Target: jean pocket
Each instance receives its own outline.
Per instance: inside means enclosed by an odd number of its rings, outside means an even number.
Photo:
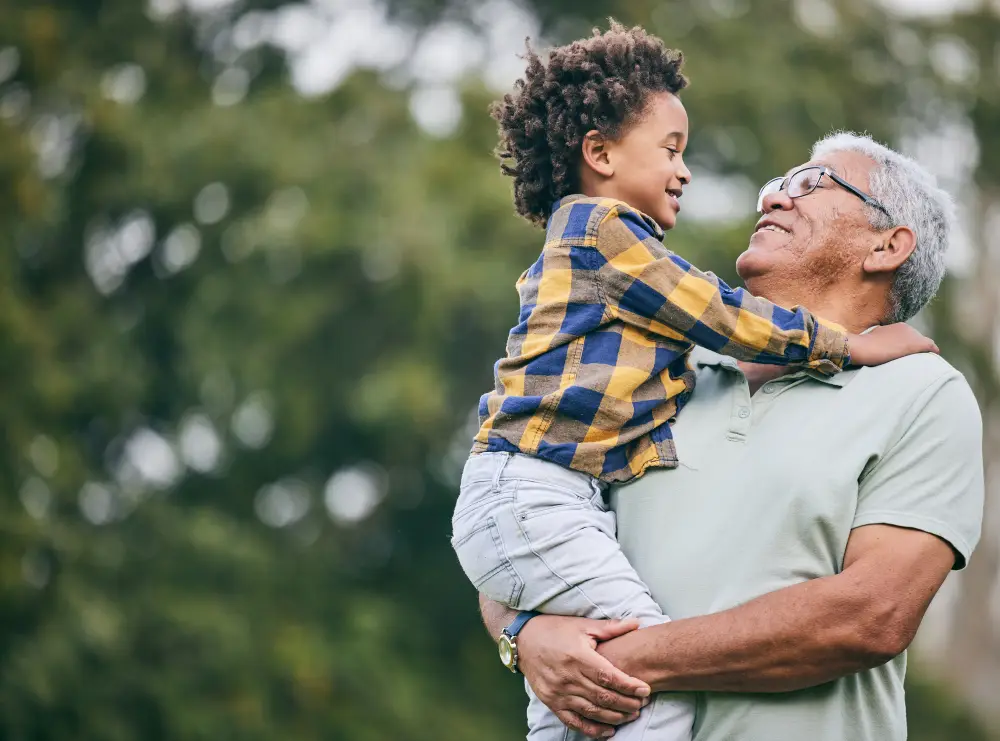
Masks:
[[[514,507],[518,521],[522,522],[544,515],[566,510],[593,508],[596,499],[600,499],[600,491],[589,485],[582,485],[575,489],[553,485],[547,482],[521,480],[515,494]]]
[[[451,542],[461,566],[467,577],[477,590],[492,600],[517,609],[523,583],[508,556],[495,518],[489,516],[482,526],[470,533],[457,535]]]
[[[513,500],[517,486],[517,481],[507,481],[494,488],[492,481],[473,481],[463,483],[453,511],[453,526],[463,520],[480,518],[487,508],[494,508],[502,502]]]

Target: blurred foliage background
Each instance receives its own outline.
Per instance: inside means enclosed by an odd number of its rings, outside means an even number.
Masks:
[[[862,129],[913,154],[935,171],[960,202],[963,224],[942,295],[917,321],[969,377],[986,419],[989,501],[986,534],[968,571],[951,576],[920,631],[910,689],[912,740],[999,739],[1000,621],[998,286],[1000,270],[1000,4],[993,2],[814,0],[312,0],[0,0],[0,411],[5,441],[0,458],[0,740],[302,739],[512,739],[523,733],[521,688],[498,664],[448,544],[449,514],[471,433],[470,418],[517,310],[513,281],[538,252],[540,234],[513,216],[508,186],[491,154],[496,134],[485,108],[523,69],[517,54],[529,34],[542,46],[582,36],[609,15],[644,25],[687,53],[694,179],[670,247],[733,281],[733,261],[746,244],[757,185],[808,157],[810,143],[834,128]]]

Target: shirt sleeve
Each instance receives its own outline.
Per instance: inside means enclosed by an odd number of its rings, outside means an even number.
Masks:
[[[886,452],[868,465],[860,482],[858,503],[852,527],[874,524],[886,524],[926,531],[948,542],[956,553],[955,569],[964,568],[980,537],[984,503],[984,482],[982,448],[982,421],[978,405],[964,377],[951,370],[924,390],[901,421],[899,437]]]
[[[843,329],[818,319],[800,306],[787,310],[738,288],[734,290],[712,273],[701,271],[677,255],[666,250],[640,215],[631,210],[615,207],[604,216],[597,229],[596,247],[603,260],[598,276],[604,300],[614,317],[630,324],[671,339],[686,341],[741,360],[781,365],[797,364],[807,366],[826,374],[836,373],[849,363],[847,336]]]

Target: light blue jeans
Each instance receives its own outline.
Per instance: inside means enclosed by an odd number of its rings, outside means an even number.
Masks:
[[[469,457],[463,472],[461,489],[454,513],[452,545],[468,578],[481,594],[516,609],[600,619],[636,618],[643,627],[668,621],[620,549],[616,536],[615,515],[605,506],[604,485],[592,476],[523,454],[487,453]],[[642,711],[638,720],[620,727],[614,737],[620,741],[688,741],[691,737],[694,714],[693,703],[682,697],[660,694]],[[528,741],[582,741],[586,737],[565,727],[551,711],[525,685],[529,695],[528,720]]]

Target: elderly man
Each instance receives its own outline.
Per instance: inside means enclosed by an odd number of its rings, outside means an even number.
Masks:
[[[950,570],[963,568],[979,538],[983,503],[981,417],[965,378],[938,356],[925,354],[827,377],[810,371],[746,364],[696,349],[697,389],[676,422],[681,468],[655,472],[612,494],[622,548],[673,622],[640,630],[633,625],[545,615],[528,619],[516,639],[517,663],[537,695],[568,725],[593,736],[612,734],[612,726],[630,720],[650,690],[696,692],[695,741],[884,741],[906,738],[904,691],[905,653],[930,602]],[[932,298],[944,274],[943,258],[952,218],[950,200],[916,163],[866,137],[840,133],[816,143],[810,161],[763,187],[759,207],[763,215],[736,268],[750,291],[786,307],[798,304],[853,331],[910,318]],[[483,617],[495,638],[516,618],[507,608],[484,601]]]

